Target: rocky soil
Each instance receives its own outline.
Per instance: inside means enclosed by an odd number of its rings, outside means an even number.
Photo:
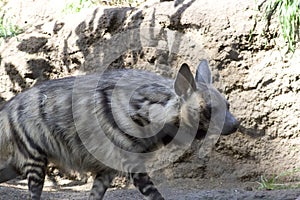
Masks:
[[[256,183],[261,175],[269,176],[300,168],[300,49],[296,48],[295,54],[285,53],[284,41],[279,37],[273,36],[279,31],[275,23],[271,23],[270,36],[262,37],[266,22],[256,5],[252,0],[224,0],[212,1],[207,0],[173,1],[162,2],[148,1],[137,8],[127,7],[103,7],[84,9],[80,13],[68,14],[62,11],[65,7],[65,1],[23,1],[13,0],[6,4],[4,16],[8,17],[25,30],[21,35],[1,41],[0,46],[0,98],[3,103],[21,91],[42,81],[68,76],[102,71],[108,68],[136,68],[150,70],[170,77],[174,76],[181,63],[187,63],[195,68],[202,58],[208,59],[213,69],[215,85],[223,92],[231,104],[231,110],[242,123],[238,133],[226,137],[222,137],[212,150],[198,157],[201,144],[197,143],[178,161],[164,169],[152,174],[158,185],[171,184],[163,190],[170,199],[180,198],[185,199],[254,199],[294,199],[300,195],[298,190],[286,190],[271,192],[258,192]],[[51,198],[80,199],[87,193],[79,193],[68,190],[59,189],[59,192],[45,192],[45,198]],[[8,195],[14,195],[21,198],[25,191],[12,189],[18,182],[0,185],[1,199]],[[279,181],[292,181],[294,186],[299,183],[300,173],[293,173]],[[115,199],[128,191],[122,190],[109,191],[108,199]],[[130,190],[128,199],[139,198],[135,191]],[[236,189],[228,190],[229,186]],[[196,181],[190,185],[190,180]],[[272,22],[277,21],[275,16]]]
[[[169,200],[262,200],[260,199],[269,200],[295,200],[300,195],[300,191],[283,190],[271,191],[261,191],[257,192],[249,191],[238,189],[201,190],[176,188],[159,188],[162,194]],[[61,189],[58,191],[47,191],[42,194],[42,199],[49,200],[55,199],[60,200],[68,200],[70,199],[75,200],[88,199],[89,192],[85,191],[81,191],[67,190]],[[142,199],[141,194],[137,190],[133,189],[119,189],[115,190],[109,190],[107,193],[105,198],[109,200],[123,200]],[[28,197],[25,190],[18,189],[10,187],[5,188],[0,186],[0,199],[9,199],[16,200]]]
[[[166,199],[171,200],[248,200],[299,200],[300,193],[300,189],[291,190],[291,189],[267,191],[261,190],[262,191],[252,190],[253,183],[248,182],[248,183],[243,182],[238,185],[236,181],[230,181],[221,183],[220,180],[216,181],[209,180],[177,179],[178,180],[166,181],[162,184],[156,182],[159,190]],[[85,184],[79,181],[69,181],[65,180],[61,182],[60,186],[54,186],[50,184],[50,181],[47,181],[42,195],[42,199],[48,200],[52,199],[63,200],[75,199],[76,200],[88,198],[89,192],[92,182],[90,181]],[[26,181],[18,181],[14,180],[4,184],[0,185],[0,199],[7,199],[16,200],[24,198],[28,198],[28,193]],[[130,184],[127,188],[117,188],[109,189],[106,194],[105,199],[112,200],[122,200],[143,199],[142,195]]]

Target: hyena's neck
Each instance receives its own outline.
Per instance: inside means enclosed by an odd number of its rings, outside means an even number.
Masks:
[[[172,141],[173,139],[176,135],[178,131],[180,123],[180,108],[181,110],[180,104],[181,106],[180,99],[176,96],[173,97],[173,98],[169,100],[167,104],[163,107],[158,108],[160,109],[154,109],[158,112],[155,114],[157,114],[153,120],[155,122],[159,125],[160,128],[155,137],[156,137],[156,141],[160,144],[165,145]]]
[[[111,112],[113,121],[108,122],[110,123],[114,122],[115,132],[109,135],[113,138],[115,134],[124,138],[121,144],[114,139],[112,140],[122,146],[122,148],[139,152],[142,151],[151,151],[151,149],[164,144],[172,138],[178,128],[177,124],[180,111],[180,101],[178,97],[172,89],[172,83],[161,85],[154,83],[148,83],[150,84],[145,84],[141,87],[135,90],[129,97],[127,96],[128,92],[125,90],[115,90],[116,94],[112,92],[108,92],[111,96],[110,100]],[[132,147],[136,147],[133,150]]]

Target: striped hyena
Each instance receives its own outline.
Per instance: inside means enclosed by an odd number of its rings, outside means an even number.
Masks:
[[[44,182],[46,167],[49,162],[66,169],[71,168],[80,172],[91,172],[95,177],[94,182],[90,195],[90,199],[102,199],[113,178],[119,171],[123,171],[132,179],[134,184],[147,200],[158,200],[163,198],[151,181],[146,170],[140,168],[140,162],[132,157],[122,156],[121,151],[142,155],[155,151],[161,146],[170,144],[173,140],[183,140],[192,134],[188,131],[178,131],[183,127],[192,127],[195,132],[192,136],[197,139],[203,139],[211,126],[221,126],[220,133],[226,135],[236,131],[239,123],[229,111],[228,103],[217,90],[211,86],[211,73],[206,60],[203,60],[198,67],[194,78],[187,64],[183,64],[177,74],[175,80],[165,78],[150,72],[135,70],[113,70],[102,73],[47,81],[31,88],[17,95],[6,103],[0,111],[0,183],[14,178],[21,174],[27,177],[31,199],[35,200],[40,199]],[[218,120],[212,123],[212,115],[214,111],[216,116],[224,116],[223,120]],[[185,141],[175,141],[179,144]]]

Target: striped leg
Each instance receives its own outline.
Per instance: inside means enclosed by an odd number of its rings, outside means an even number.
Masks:
[[[102,173],[97,175],[96,176],[94,180],[93,186],[89,197],[90,200],[102,200],[104,195],[106,191],[110,185],[114,176],[112,174],[105,172]]]
[[[134,186],[144,195],[147,200],[164,200],[164,199],[154,185],[147,173],[132,173],[130,174],[133,181]]]
[[[29,162],[28,162],[23,166],[25,171],[24,171],[26,175],[28,181],[28,185],[32,200],[40,200],[44,183],[46,170],[46,166],[47,166],[45,162],[33,161]]]

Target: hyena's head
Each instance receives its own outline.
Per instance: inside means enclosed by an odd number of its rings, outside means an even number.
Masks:
[[[219,91],[215,89],[212,85],[211,71],[206,60],[203,60],[199,65],[196,72],[196,76],[194,77],[191,72],[187,64],[183,64],[180,69],[175,80],[174,86],[175,92],[180,98],[182,103],[181,110],[181,119],[188,125],[195,126],[195,123],[199,123],[198,124],[198,130],[196,136],[197,139],[202,139],[206,134],[209,131],[207,130],[219,132],[223,135],[228,135],[235,132],[239,128],[239,123],[231,113],[229,110],[229,104],[227,100],[221,95]]]

